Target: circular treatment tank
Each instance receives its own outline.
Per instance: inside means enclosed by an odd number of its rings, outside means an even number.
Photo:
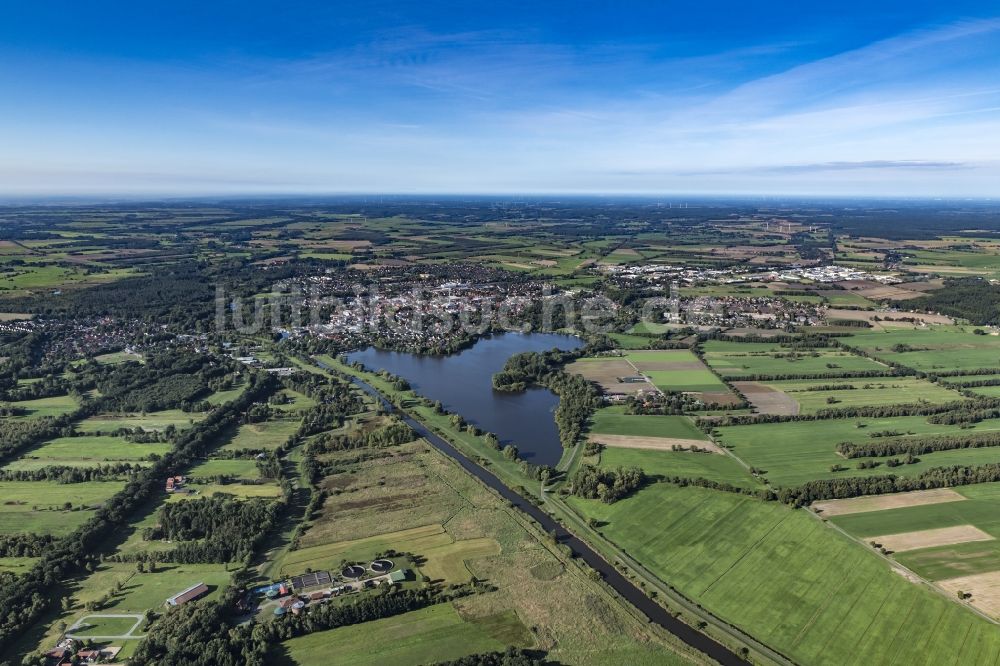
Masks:
[[[392,561],[387,559],[377,559],[372,562],[369,567],[371,571],[379,574],[383,574],[391,571],[394,565]]]
[[[341,573],[344,578],[349,579],[357,579],[364,575],[365,571],[364,567],[356,564],[345,566]]]

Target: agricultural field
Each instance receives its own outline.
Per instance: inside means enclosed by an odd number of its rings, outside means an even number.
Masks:
[[[979,370],[985,368],[1000,368],[1000,337],[992,335],[978,335],[973,332],[973,327],[936,326],[932,328],[863,333],[852,336],[848,344],[884,361],[898,364],[931,374],[937,371]]]
[[[954,465],[978,465],[1000,461],[1000,448],[959,449],[933,452],[919,456],[919,462],[887,470],[884,461],[891,456],[869,459],[879,462],[880,466],[870,469],[857,469],[855,465],[860,459],[849,460],[838,454],[836,448],[838,443],[880,441],[871,439],[870,433],[893,432],[908,436],[943,434],[959,435],[966,432],[1000,431],[1000,420],[994,419],[977,423],[967,431],[956,425],[931,424],[924,415],[881,418],[845,418],[729,426],[716,428],[716,441],[729,449],[744,462],[764,471],[768,481],[779,486],[794,486],[816,479],[894,474],[912,476],[934,467]],[[846,468],[837,472],[831,471],[836,464]]]
[[[182,430],[190,427],[205,417],[205,413],[195,412],[187,412],[177,409],[139,414],[115,414],[109,413],[90,417],[76,424],[76,428],[79,432],[90,433],[110,433],[123,428],[132,429],[140,428],[145,431],[163,431],[169,426]]]
[[[871,378],[767,381],[756,384],[782,394],[797,405],[794,413],[812,414],[825,409],[838,409],[871,405],[940,404],[964,400],[963,396],[956,391],[928,381],[912,377],[877,377]],[[742,391],[745,386],[738,386]]]
[[[812,664],[875,663],[891,664],[932,663],[955,660],[959,663],[991,663],[1000,656],[1000,635],[992,623],[965,610],[958,604],[895,573],[884,561],[804,512],[742,496],[696,488],[681,488],[655,483],[629,498],[607,505],[595,500],[570,499],[580,513],[603,524],[602,533],[684,594],[797,661]],[[954,635],[967,636],[960,644],[949,640]],[[659,527],[653,532],[645,527],[652,523]]]
[[[282,645],[286,657],[292,664],[322,664],[333,654],[348,663],[364,666],[405,666],[459,658],[469,654],[501,651],[509,646],[530,643],[530,635],[514,614],[466,621],[451,604],[446,603],[367,623],[363,628],[348,627],[318,632],[288,641]],[[371,641],[372,635],[379,635],[379,641]]]
[[[697,453],[686,451],[659,450],[607,446],[601,451],[596,466],[611,470],[621,467],[638,467],[646,473],[655,477],[666,477],[701,478],[745,488],[754,488],[760,485],[744,467],[731,456],[708,453]]]
[[[888,550],[892,558],[913,572],[952,594],[960,590],[969,595],[966,602],[996,619],[1000,619],[1000,599],[995,592],[1000,575],[1000,516],[995,508],[1000,497],[1000,483],[990,483],[960,487],[945,491],[955,496],[928,503],[901,503],[897,506],[839,515],[835,501],[823,509],[835,511],[830,520],[836,525],[866,543],[874,543]]]
[[[138,443],[130,442],[122,437],[84,435],[80,436],[58,438],[44,443],[35,448],[27,450],[21,457],[4,467],[4,469],[28,469],[42,465],[92,466],[119,461],[129,462],[147,460],[152,456],[159,457],[170,450],[171,445],[167,443]]]
[[[59,416],[74,411],[80,406],[70,395],[64,395],[20,401],[15,401],[10,403],[12,406],[27,410],[25,416],[15,418],[27,418],[51,416]]]
[[[281,417],[283,418],[273,418],[267,421],[240,425],[235,437],[222,448],[226,451],[259,450],[274,450],[286,442],[291,435],[295,433],[299,425],[299,419]]]
[[[69,484],[62,484],[51,481],[0,481],[0,534],[32,533],[39,534],[66,535],[91,518],[96,508],[124,487],[124,482],[110,481]]]
[[[779,343],[746,343],[710,340],[702,345],[706,363],[722,376],[728,379],[744,379],[756,376],[772,377],[819,376],[833,377],[850,372],[891,372],[888,367],[877,362],[836,348],[794,348],[783,346]]]
[[[729,394],[728,388],[689,350],[658,350],[656,351],[629,351],[624,357],[639,373],[649,377],[653,384],[664,391],[687,392],[706,394]]]
[[[600,386],[604,394],[609,395],[621,394],[632,395],[655,390],[654,386],[649,380],[635,381],[625,381],[626,378],[638,379],[639,375],[636,369],[625,357],[596,357],[582,358],[573,362],[566,367],[567,372],[578,374]]]

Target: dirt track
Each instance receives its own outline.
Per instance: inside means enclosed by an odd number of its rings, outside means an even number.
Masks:
[[[675,438],[634,436],[624,435],[597,434],[590,436],[590,440],[609,447],[656,450],[662,450],[671,451],[675,446],[685,449],[697,447],[721,454],[723,452],[718,446],[711,442],[703,440]]]

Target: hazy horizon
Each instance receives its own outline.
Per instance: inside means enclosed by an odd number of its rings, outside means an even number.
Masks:
[[[990,198],[1000,193],[1000,15],[986,2],[920,3],[854,1],[828,7],[773,2],[761,8],[726,2],[672,8],[641,3],[468,5],[460,15],[446,3],[297,4],[180,2],[151,9],[117,1],[64,6],[45,2],[0,7],[0,83],[8,93],[0,111],[0,194],[7,198],[60,195],[114,198],[361,195],[377,191],[416,195],[549,196],[745,196]]]

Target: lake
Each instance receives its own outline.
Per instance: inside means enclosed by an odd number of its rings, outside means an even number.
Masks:
[[[448,411],[460,414],[466,421],[498,436],[502,444],[512,444],[518,447],[520,457],[534,464],[555,466],[563,453],[554,417],[559,398],[546,388],[532,388],[520,393],[497,392],[492,389],[492,375],[502,369],[508,358],[521,352],[541,352],[553,349],[572,350],[583,346],[583,341],[573,336],[545,333],[506,333],[480,339],[472,346],[456,354],[445,356],[422,355],[380,350],[373,348],[347,354],[349,362],[362,362],[368,369],[385,370],[407,380],[420,395],[441,402]]]

